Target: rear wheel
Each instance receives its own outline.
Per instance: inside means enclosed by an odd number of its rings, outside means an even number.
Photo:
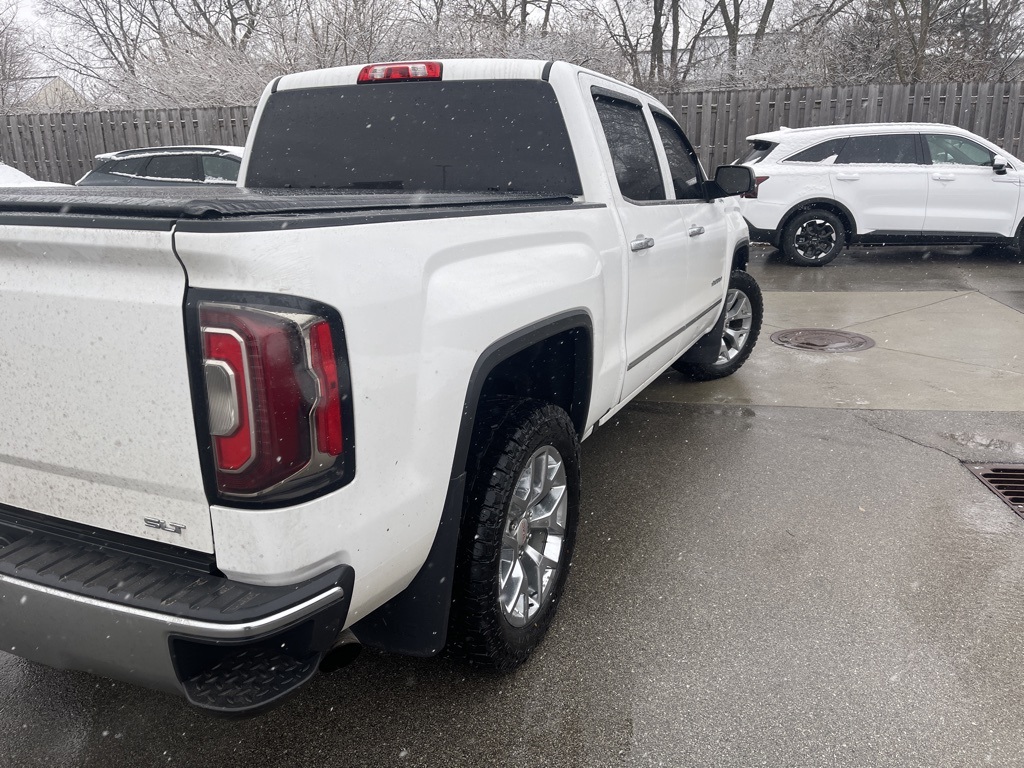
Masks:
[[[567,575],[575,539],[580,495],[579,443],[572,421],[563,409],[534,401],[502,402],[482,413],[478,434],[479,465],[470,477],[456,567],[449,648],[472,663],[503,670],[512,669],[525,661],[544,635],[554,615]]]
[[[734,373],[742,366],[753,350],[760,332],[763,318],[763,298],[757,282],[744,271],[732,271],[723,310],[724,318],[718,356],[711,364],[681,358],[672,366],[691,381],[706,381],[725,377]]]
[[[783,231],[781,240],[782,250],[792,263],[802,266],[823,266],[837,257],[846,243],[847,231],[840,218],[831,212],[823,209],[812,209],[799,213],[789,221]]]

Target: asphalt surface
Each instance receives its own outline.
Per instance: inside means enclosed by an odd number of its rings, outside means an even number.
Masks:
[[[349,668],[317,679],[283,707],[253,720],[219,720],[189,709],[182,700],[83,674],[47,669],[0,653],[0,765],[19,766],[506,766],[1024,766],[1024,520],[983,486],[960,462],[1024,462],[1024,406],[990,411],[965,392],[964,409],[907,407],[785,402],[760,377],[787,375],[785,366],[757,367],[771,344],[766,335],[735,381],[747,380],[741,404],[733,393],[709,403],[705,390],[668,375],[656,385],[658,397],[635,403],[585,443],[583,514],[572,573],[559,615],[543,645],[523,667],[509,676],[484,675],[446,660],[425,661],[365,653]],[[964,292],[1024,312],[1024,267],[1007,254],[909,250],[848,252],[824,269],[794,268],[759,250],[750,269],[772,299],[797,293]],[[1014,329],[991,328],[1009,358],[1022,353],[1024,341]],[[1003,377],[1024,404],[1024,377],[1008,365]],[[949,360],[930,354],[938,378]]]

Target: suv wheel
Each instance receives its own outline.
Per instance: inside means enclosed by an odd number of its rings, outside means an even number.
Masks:
[[[798,213],[788,222],[783,231],[781,242],[783,251],[790,261],[801,266],[823,266],[836,258],[846,243],[846,229],[839,217],[829,211],[821,209],[812,209]]]
[[[479,463],[470,476],[456,566],[449,647],[453,653],[474,664],[507,671],[523,663],[541,640],[554,615],[569,568],[577,525],[580,491],[579,441],[570,417],[563,409],[535,401],[520,401],[500,397],[480,415],[476,432]]]

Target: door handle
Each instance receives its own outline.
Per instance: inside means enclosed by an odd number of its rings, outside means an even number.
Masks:
[[[933,179],[939,181],[954,181],[956,177],[954,173],[933,173],[932,176]]]
[[[691,225],[688,230],[688,235],[691,237],[699,236],[705,233],[705,229],[703,226],[695,225]]]
[[[836,174],[836,179],[844,181],[855,181],[860,179],[860,175],[857,173],[843,173],[841,172]]]
[[[630,247],[631,251],[635,252],[651,248],[654,246],[655,242],[653,238],[646,238],[642,235],[638,235],[637,238],[630,242]]]

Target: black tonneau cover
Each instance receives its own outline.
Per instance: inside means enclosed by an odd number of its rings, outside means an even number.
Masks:
[[[251,216],[337,213],[379,210],[474,207],[507,204],[572,204],[572,197],[527,193],[390,193],[340,190],[336,191],[208,187],[151,187],[134,186],[125,188],[97,187],[18,187],[0,188],[0,224],[3,220],[2,214],[43,214],[134,217],[153,219],[220,219]]]

